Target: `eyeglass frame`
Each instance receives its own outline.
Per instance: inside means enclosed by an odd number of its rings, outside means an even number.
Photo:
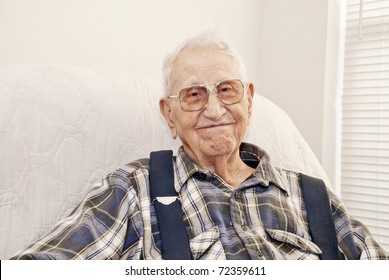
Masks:
[[[181,88],[178,95],[168,95],[167,98],[177,99],[179,102],[180,106],[183,111],[189,112],[193,112],[202,110],[208,102],[209,98],[211,92],[214,92],[218,98],[225,106],[234,105],[242,101],[245,95],[246,89],[247,84],[245,83],[240,79],[226,79],[221,81],[220,81],[215,84],[214,87],[210,87],[210,85],[208,84],[195,84]],[[180,94],[182,90],[191,88],[193,87],[203,87],[205,88],[207,92],[206,99],[203,105],[198,109],[192,110],[188,110],[184,109],[182,105],[182,101],[180,98]],[[241,98],[237,101],[233,103],[228,104],[223,101],[218,95],[217,87],[221,84],[225,82],[232,81],[236,81],[236,80],[240,82],[242,84],[243,88],[243,93]]]

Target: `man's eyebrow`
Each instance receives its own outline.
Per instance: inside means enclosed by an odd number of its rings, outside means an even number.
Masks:
[[[186,86],[190,86],[203,85],[207,85],[205,83],[195,82],[191,83],[190,83]]]

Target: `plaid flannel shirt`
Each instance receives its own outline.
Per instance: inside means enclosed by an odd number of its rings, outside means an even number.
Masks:
[[[254,145],[243,143],[240,150],[241,158],[248,164],[257,166],[253,174],[242,183],[239,188],[233,189],[220,177],[212,172],[200,169],[181,148],[174,160],[175,186],[181,200],[184,219],[190,240],[190,246],[194,259],[318,259],[322,251],[312,241],[308,228],[307,219],[297,174],[290,171],[273,168],[266,153]],[[98,185],[92,188],[72,214],[60,222],[47,234],[16,255],[16,259],[161,259],[161,243],[156,216],[149,194],[149,173],[148,158],[130,163],[110,174]],[[339,199],[329,190],[332,215],[336,228],[340,251],[346,259],[388,259],[387,254],[376,242],[363,224],[349,217]]]

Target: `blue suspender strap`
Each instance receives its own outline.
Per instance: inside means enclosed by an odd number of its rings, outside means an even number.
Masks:
[[[192,259],[188,237],[183,219],[181,204],[174,188],[174,176],[172,151],[159,151],[150,153],[150,195],[156,212],[162,243],[162,255],[164,259],[177,260],[181,260]],[[299,174],[300,182],[305,204],[309,226],[313,241],[322,251],[321,259],[326,260],[334,260],[339,259],[339,253],[335,227],[332,217],[327,191],[323,181],[303,174]]]
[[[162,255],[163,259],[174,260],[183,260],[192,259],[188,237],[183,219],[183,214],[180,201],[174,187],[174,175],[172,151],[159,151],[150,153],[150,196],[156,212],[162,244]]]
[[[326,187],[323,181],[303,174],[299,174],[301,187],[305,204],[310,231],[313,241],[322,251],[321,260],[335,260],[339,259],[338,241],[337,240],[335,226],[333,221]]]

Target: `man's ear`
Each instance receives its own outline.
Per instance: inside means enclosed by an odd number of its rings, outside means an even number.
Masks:
[[[249,83],[247,93],[248,97],[247,95],[248,105],[248,116],[250,120],[252,113],[252,107],[253,99],[255,94],[254,93],[254,87],[253,83]]]
[[[173,140],[177,138],[177,133],[176,128],[174,122],[171,117],[171,108],[166,98],[161,98],[159,102],[160,111],[161,113],[165,119],[170,129]]]

